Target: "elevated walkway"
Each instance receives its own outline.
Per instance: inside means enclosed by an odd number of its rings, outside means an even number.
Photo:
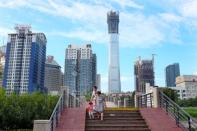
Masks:
[[[147,124],[151,130],[152,131],[181,131],[183,130],[176,125],[176,121],[173,119],[168,115],[160,108],[143,108],[145,109],[140,109],[140,112],[143,117],[147,123]]]
[[[85,131],[85,120],[86,112],[85,105],[81,106],[83,107],[77,108],[65,108],[62,114],[60,119],[60,123],[58,125],[56,129],[56,131]]]

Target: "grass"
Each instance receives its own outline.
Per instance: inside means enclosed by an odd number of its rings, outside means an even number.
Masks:
[[[184,110],[189,113],[192,117],[197,118],[197,107],[185,107]]]

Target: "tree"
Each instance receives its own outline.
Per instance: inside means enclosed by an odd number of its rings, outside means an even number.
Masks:
[[[176,102],[178,101],[178,95],[176,90],[169,88],[160,88],[161,91],[165,94],[172,100]]]
[[[13,93],[9,96],[6,96],[5,91],[2,89],[0,89],[0,130],[19,129],[32,129],[33,127],[33,120],[40,119],[49,119],[52,112],[56,104],[59,97],[57,96],[53,96],[37,92],[30,94],[17,95]]]

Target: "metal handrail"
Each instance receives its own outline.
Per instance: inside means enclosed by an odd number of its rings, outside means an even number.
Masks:
[[[61,100],[63,96],[63,94],[61,94],[55,107],[51,115],[49,120],[52,120],[52,118],[55,114],[60,102],[61,102]]]
[[[146,93],[148,94],[143,94],[140,96],[138,96],[138,107],[142,107],[140,108],[145,107],[152,107],[153,106],[153,102],[152,97],[153,99],[153,93]]]
[[[62,93],[59,98],[57,103],[51,115],[49,120],[51,125],[51,131],[54,131],[58,124],[59,123],[60,115],[63,111],[65,105],[64,104],[64,99],[63,98],[64,94]]]
[[[159,91],[159,97],[160,103],[160,107],[165,110],[167,114],[169,114],[175,119],[176,123],[176,125],[180,127],[185,131],[193,131],[197,130],[197,121],[193,118],[177,104],[173,101],[166,95],[163,92]]]

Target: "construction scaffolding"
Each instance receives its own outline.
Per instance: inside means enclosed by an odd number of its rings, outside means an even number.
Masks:
[[[146,91],[146,83],[148,83],[151,85],[149,86],[154,86],[155,83],[154,78],[155,78],[154,73],[154,56],[153,54],[152,60],[141,60],[141,57],[139,57],[139,58],[135,63],[134,67],[135,83],[135,88],[136,92],[143,93],[147,92]]]

